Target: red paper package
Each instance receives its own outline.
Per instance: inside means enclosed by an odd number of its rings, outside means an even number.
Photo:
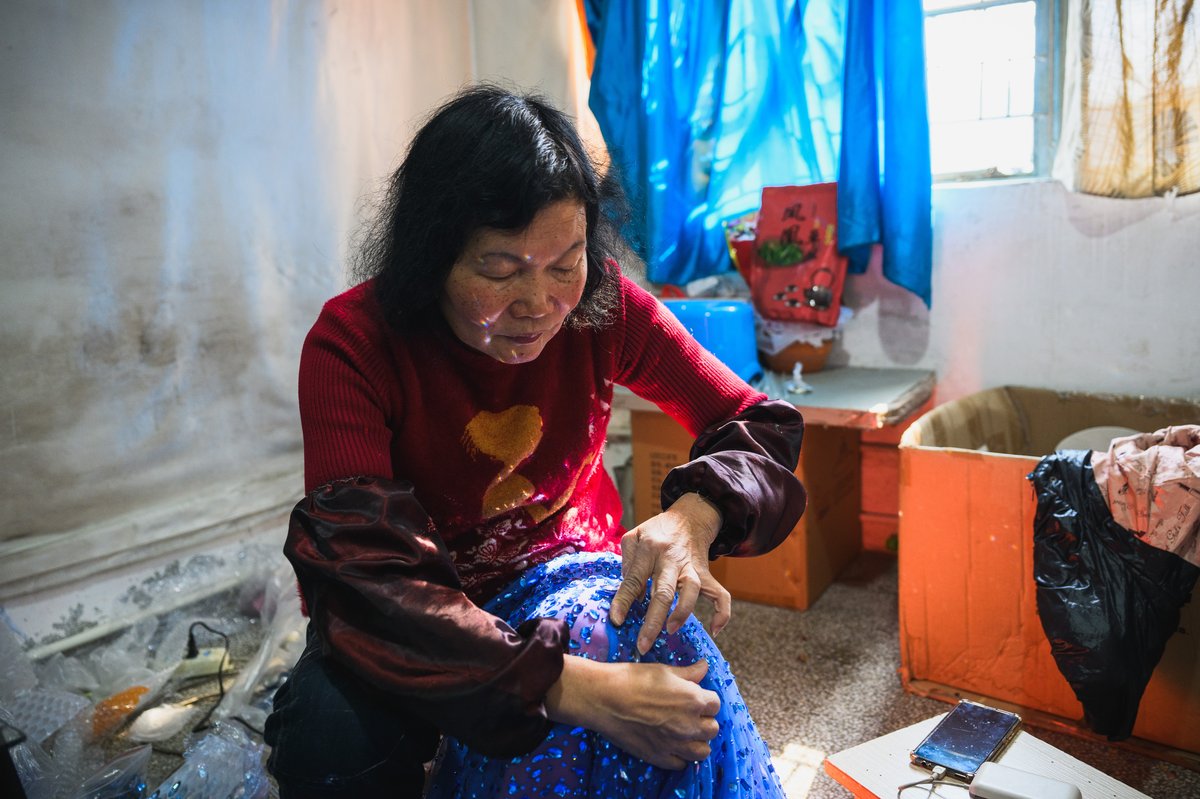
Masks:
[[[763,189],[754,252],[749,272],[752,302],[763,317],[789,321],[803,321],[832,327],[837,325],[847,267],[847,260],[838,253],[836,233],[837,211],[836,182],[803,186],[767,187]]]

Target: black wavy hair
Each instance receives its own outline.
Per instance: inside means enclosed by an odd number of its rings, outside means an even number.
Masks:
[[[528,226],[539,211],[559,200],[574,199],[584,204],[587,226],[587,275],[582,299],[566,320],[572,327],[601,327],[609,321],[618,296],[615,258],[626,249],[619,230],[628,213],[624,197],[612,173],[601,177],[569,118],[537,94],[518,94],[489,83],[465,88],[432,113],[417,132],[403,160],[388,181],[381,206],[356,255],[352,273],[357,280],[376,278],[376,293],[391,323],[403,330],[428,322],[436,310],[449,272],[474,232],[482,228],[520,230]]]

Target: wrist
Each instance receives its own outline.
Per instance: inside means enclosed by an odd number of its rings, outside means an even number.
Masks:
[[[683,493],[669,509],[685,515],[689,522],[688,529],[698,538],[705,551],[714,542],[722,527],[723,519],[719,507],[711,500],[696,492]]]
[[[545,698],[546,715],[553,721],[572,726],[582,726],[595,729],[595,719],[600,701],[605,695],[603,685],[607,675],[604,664],[579,657],[569,655],[564,657],[563,668],[559,678],[551,687]]]

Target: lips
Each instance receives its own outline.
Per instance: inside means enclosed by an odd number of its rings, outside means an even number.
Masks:
[[[534,343],[540,339],[544,334],[539,332],[539,333],[520,335],[504,334],[503,337],[515,343],[524,345]]]

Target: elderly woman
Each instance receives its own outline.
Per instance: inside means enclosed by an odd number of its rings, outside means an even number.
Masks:
[[[700,594],[714,602],[713,633],[730,619],[730,595],[709,573],[710,558],[766,552],[785,538],[804,509],[805,494],[794,474],[804,424],[794,408],[756,392],[697,344],[661,304],[619,271],[619,191],[596,171],[567,117],[541,100],[483,85],[464,91],[436,111],[414,138],[359,262],[364,281],[327,303],[306,340],[301,360],[299,398],[304,437],[306,496],[293,513],[285,552],[295,568],[310,621],[308,647],[277,697],[267,730],[271,767],[284,799],[295,797],[519,796],[670,797],[782,796],[778,779],[719,650],[691,613]],[[625,532],[620,498],[601,461],[615,383],[655,403],[697,436],[691,461],[671,471],[662,486],[662,513]]]

